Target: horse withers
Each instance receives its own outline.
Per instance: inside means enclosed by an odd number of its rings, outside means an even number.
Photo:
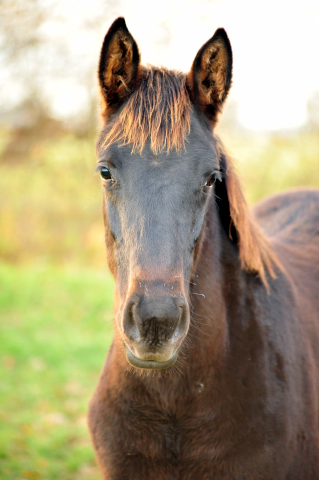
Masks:
[[[214,133],[214,127],[230,88],[232,73],[232,51],[226,32],[222,28],[199,50],[188,75],[162,68],[141,66],[139,50],[123,19],[119,18],[113,23],[103,42],[98,72],[104,125],[97,143],[98,167],[103,182],[103,211],[108,262],[116,283],[114,337],[89,412],[89,425],[98,461],[104,480],[319,480],[318,386],[319,361],[319,191],[305,189],[271,197],[249,211],[230,160]]]

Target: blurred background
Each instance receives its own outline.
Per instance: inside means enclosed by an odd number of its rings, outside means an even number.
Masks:
[[[221,26],[226,29],[233,47],[234,63],[233,86],[217,132],[234,158],[249,201],[253,203],[266,195],[283,189],[306,185],[319,187],[319,65],[317,60],[319,40],[319,4],[317,0],[256,2],[252,0],[162,0],[158,2],[142,0],[0,0],[0,367],[0,479],[99,479],[86,426],[87,405],[94,388],[112,336],[112,304],[113,282],[107,270],[104,249],[99,178],[94,175],[95,163],[94,145],[99,125],[96,71],[100,48],[106,31],[117,16],[125,16],[128,27],[139,45],[143,62],[188,71],[200,46]]]

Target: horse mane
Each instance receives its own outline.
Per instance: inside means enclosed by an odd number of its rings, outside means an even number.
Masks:
[[[143,67],[140,81],[128,99],[114,124],[105,136],[103,144],[105,148],[115,142],[119,142],[123,145],[132,144],[132,152],[142,152],[148,137],[150,141],[150,147],[154,154],[164,151],[168,152],[172,149],[179,151],[185,148],[185,142],[190,129],[190,121],[191,103],[186,87],[186,77],[182,73],[164,68],[150,67]]]
[[[248,206],[239,180],[235,172],[232,160],[225,152],[221,143],[218,139],[217,146],[220,158],[220,166],[223,177],[222,183],[216,182],[216,201],[218,205],[221,221],[229,236],[238,246],[240,260],[242,268],[259,275],[268,292],[269,288],[266,275],[269,274],[272,278],[276,278],[275,271],[275,267],[282,269],[281,265],[267,238],[254,218]]]
[[[149,137],[150,147],[154,154],[164,151],[168,153],[172,149],[179,151],[183,150],[190,128],[191,101],[186,86],[186,75],[172,70],[148,66],[142,68],[140,81],[124,104],[120,113],[114,120],[108,119],[111,125],[102,141],[102,146],[106,148],[115,142],[125,145],[132,144],[132,153],[137,152],[141,153]],[[259,275],[268,291],[267,273],[275,279],[274,266],[281,267],[267,239],[254,219],[248,208],[240,183],[234,170],[231,158],[226,155],[221,142],[217,141],[221,169],[224,181],[216,183],[216,200],[221,221],[229,236],[237,245],[239,252],[239,256],[242,267]],[[108,114],[107,107],[101,114],[107,118]]]

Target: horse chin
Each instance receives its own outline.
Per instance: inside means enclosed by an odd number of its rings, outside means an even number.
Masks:
[[[126,345],[126,358],[129,363],[136,368],[154,370],[160,370],[168,368],[175,364],[177,360],[178,356],[177,350],[170,359],[165,361],[160,361],[148,359],[141,359],[135,356]]]

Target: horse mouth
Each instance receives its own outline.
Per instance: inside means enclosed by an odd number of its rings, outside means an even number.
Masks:
[[[128,362],[133,366],[142,369],[144,369],[159,370],[168,368],[175,364],[177,360],[178,356],[178,352],[176,351],[170,359],[164,362],[152,360],[147,360],[141,359],[137,357],[130,351],[128,347],[126,347],[126,357]]]

